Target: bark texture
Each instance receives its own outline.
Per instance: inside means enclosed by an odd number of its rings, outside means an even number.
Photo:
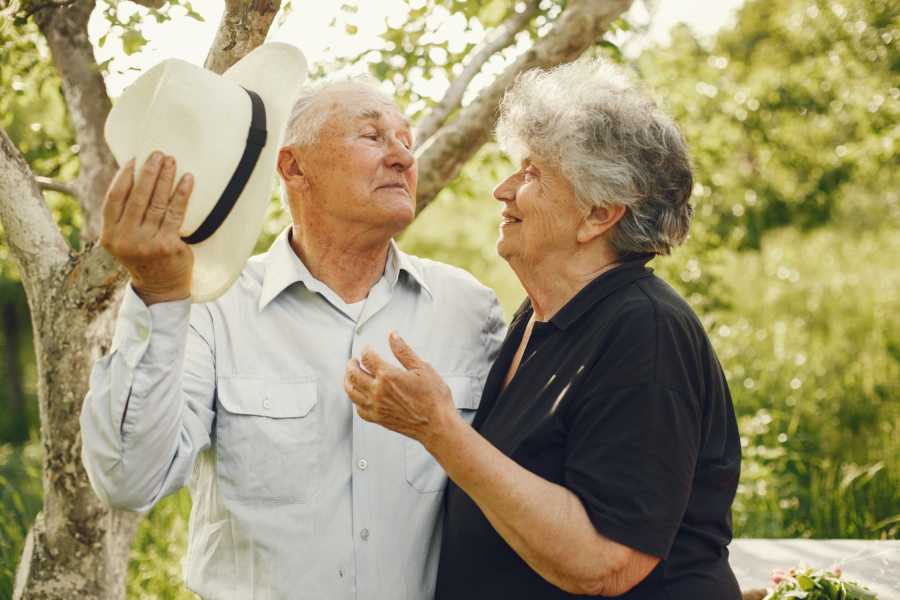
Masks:
[[[478,98],[460,111],[456,119],[443,127],[418,151],[419,175],[417,195],[417,213],[424,209],[450,181],[456,177],[463,166],[489,139],[497,117],[497,108],[504,92],[513,82],[518,74],[528,69],[537,67],[546,68],[572,61],[593,45],[615,20],[631,6],[633,0],[570,0],[566,8],[546,35],[535,42],[533,46],[506,69],[493,83],[483,90]]]
[[[273,20],[280,6],[280,0],[226,0],[223,17],[205,63],[206,68],[217,73],[222,73],[248,53],[263,43]]]
[[[15,598],[54,599],[79,597],[100,598],[122,597],[125,590],[128,550],[139,516],[108,510],[92,492],[80,460],[81,442],[78,419],[92,362],[108,350],[111,338],[116,294],[124,278],[107,257],[89,244],[84,253],[72,254],[54,224],[31,172],[4,132],[0,131],[0,214],[12,256],[21,272],[31,313],[38,372],[38,395],[44,456],[43,475],[44,507],[32,528],[17,573]]]
[[[5,133],[0,130],[0,215],[12,256],[21,274],[31,313],[38,372],[38,395],[44,456],[43,475],[44,506],[30,531],[17,572],[14,598],[124,598],[129,550],[139,515],[109,511],[92,492],[80,460],[81,442],[78,419],[93,361],[107,351],[111,338],[116,295],[124,280],[123,273],[104,252],[89,241],[98,238],[104,192],[117,167],[102,134],[110,102],[87,35],[87,22],[94,5],[92,0],[44,5],[33,13],[35,20],[46,39],[63,83],[63,91],[80,149],[80,177],[69,192],[79,198],[84,218],[82,237],[87,243],[85,250],[76,254],[68,246],[54,222],[39,190],[49,184],[36,179]]]

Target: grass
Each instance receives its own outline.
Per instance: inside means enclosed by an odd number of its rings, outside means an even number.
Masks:
[[[16,567],[30,526],[42,505],[41,471],[42,465],[42,448],[37,440],[26,444],[17,446],[9,444],[0,444],[0,598],[11,598]]]

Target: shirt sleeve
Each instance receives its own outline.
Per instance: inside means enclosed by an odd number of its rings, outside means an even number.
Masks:
[[[202,305],[192,305],[189,300],[161,303],[147,307],[128,284],[121,304],[110,353],[96,361],[91,374],[89,388],[81,413],[82,459],[93,488],[100,498],[114,508],[147,511],[161,498],[177,490],[188,482],[197,455],[210,446],[210,433],[214,415],[213,401],[215,386],[212,321],[208,309]]]
[[[627,326],[621,332],[619,352],[612,344],[608,350],[614,357],[600,363],[604,368],[595,367],[581,387],[579,404],[571,417],[566,445],[565,472],[566,486],[581,499],[592,522],[600,534],[634,549],[662,558],[667,557],[685,512],[691,492],[700,443],[700,405],[690,393],[677,387],[662,385],[653,381],[653,365],[644,363],[641,368],[650,377],[637,377],[624,386],[621,376],[630,366],[616,363],[622,360],[632,365],[639,361],[639,356],[628,356],[642,345],[641,332],[629,338]]]

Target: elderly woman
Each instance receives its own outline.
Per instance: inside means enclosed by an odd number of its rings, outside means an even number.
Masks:
[[[394,333],[389,341],[401,368],[368,351],[348,365],[345,388],[361,417],[420,441],[449,475],[436,596],[439,600],[524,598],[536,600],[598,595],[650,600],[731,600],[740,596],[725,548],[731,538],[730,510],[740,473],[740,444],[726,378],[700,322],[686,302],[645,264],[657,254],[666,254],[688,236],[692,177],[685,143],[676,126],[613,67],[596,61],[582,61],[547,72],[531,71],[520,78],[504,99],[497,131],[499,140],[521,167],[495,188],[494,197],[504,205],[497,249],[519,278],[529,297],[515,315],[499,355],[490,372],[474,422],[470,427],[456,411],[447,384]]]

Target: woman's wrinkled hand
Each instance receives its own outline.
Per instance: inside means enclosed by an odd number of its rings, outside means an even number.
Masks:
[[[452,420],[460,418],[455,408],[450,389],[431,365],[418,357],[415,353],[394,331],[389,334],[390,348],[403,368],[389,364],[371,349],[366,349],[359,360],[351,359],[347,366],[344,382],[345,391],[354,403],[360,417],[417,440],[427,448]]]

